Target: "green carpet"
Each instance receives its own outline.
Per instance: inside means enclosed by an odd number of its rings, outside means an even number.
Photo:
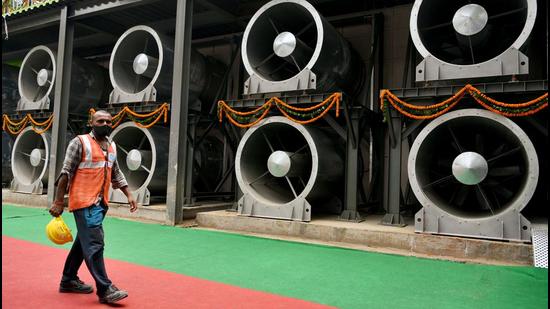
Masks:
[[[324,246],[266,239],[225,233],[173,227],[135,222],[107,217],[104,223],[106,238],[106,257],[210,280],[344,308],[548,308],[548,270],[529,267],[492,266],[460,263],[374,253]],[[52,246],[56,246],[46,238],[44,230],[51,217],[45,210],[2,205],[2,234],[12,237]],[[75,233],[75,226],[71,214],[65,212],[63,218]]]

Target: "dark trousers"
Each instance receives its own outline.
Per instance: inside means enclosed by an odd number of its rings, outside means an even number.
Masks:
[[[106,272],[103,255],[104,249],[104,232],[102,226],[102,222],[107,211],[107,207],[101,202],[86,208],[80,209],[73,212],[77,228],[77,234],[72,247],[67,257],[63,272],[62,282],[78,279],[77,273],[83,261],[84,261],[88,269],[95,281],[98,295],[102,296],[112,283],[109,279]]]

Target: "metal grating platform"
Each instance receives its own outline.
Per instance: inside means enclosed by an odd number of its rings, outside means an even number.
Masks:
[[[533,248],[534,263],[535,267],[544,268],[548,268],[548,224],[533,224],[531,229]]]

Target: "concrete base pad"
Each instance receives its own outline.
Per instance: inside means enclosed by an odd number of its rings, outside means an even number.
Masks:
[[[214,211],[206,213],[199,213],[196,218],[199,227],[204,228],[239,232],[239,234],[247,234],[288,240],[322,244],[371,251],[421,257],[487,264],[510,265],[533,265],[532,244],[527,244],[502,241],[486,240],[417,233],[414,232],[414,224],[411,217],[406,227],[387,226],[379,224],[384,216],[367,216],[365,221],[359,223],[338,221],[336,216],[328,216],[321,218],[314,218],[308,223],[302,222],[239,216],[235,212],[223,211]]]

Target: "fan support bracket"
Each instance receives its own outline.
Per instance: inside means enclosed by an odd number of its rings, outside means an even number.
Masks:
[[[316,89],[316,81],[317,79],[315,73],[308,69],[304,69],[299,73],[291,78],[283,81],[269,81],[262,78],[255,74],[253,74],[248,78],[244,84],[244,95],[256,94],[263,93],[284,92],[313,89]]]
[[[514,241],[521,242],[531,242],[531,222],[515,209],[509,209],[506,211],[487,218],[462,218],[451,215],[442,211],[438,208],[433,206],[425,206],[415,214],[415,232],[471,237]],[[472,235],[473,230],[475,234]]]
[[[150,205],[150,192],[147,188],[143,188],[132,192],[132,196],[133,195],[137,203],[143,206]],[[113,190],[111,186],[109,196],[109,201],[116,203],[127,204],[128,200],[127,198],[120,189]]]
[[[529,60],[527,56],[515,48],[510,48],[502,54],[490,60],[478,64],[468,65],[458,65],[446,63],[430,55],[420,62],[416,67],[416,82],[456,79],[466,79],[486,77],[499,76],[520,75],[529,73]]]
[[[283,219],[297,221],[303,221],[307,222],[311,221],[311,206],[305,198],[295,198],[291,203],[277,205],[269,204],[259,201],[255,199],[246,192],[238,202],[237,214],[244,216],[249,216],[271,218]]]
[[[39,179],[31,184],[23,184],[19,182],[15,177],[11,182],[10,185],[10,190],[13,192],[32,194],[37,194],[39,195],[44,193],[44,186],[41,180]]]
[[[112,91],[109,97],[109,104],[129,103],[138,102],[156,102],[157,91],[153,85],[146,86],[146,88],[139,92],[134,94],[130,94],[123,92],[116,88]]]
[[[49,96],[46,96],[41,99],[35,102],[28,100],[23,97],[18,101],[17,107],[17,111],[38,110],[48,110],[50,106],[50,100]]]

